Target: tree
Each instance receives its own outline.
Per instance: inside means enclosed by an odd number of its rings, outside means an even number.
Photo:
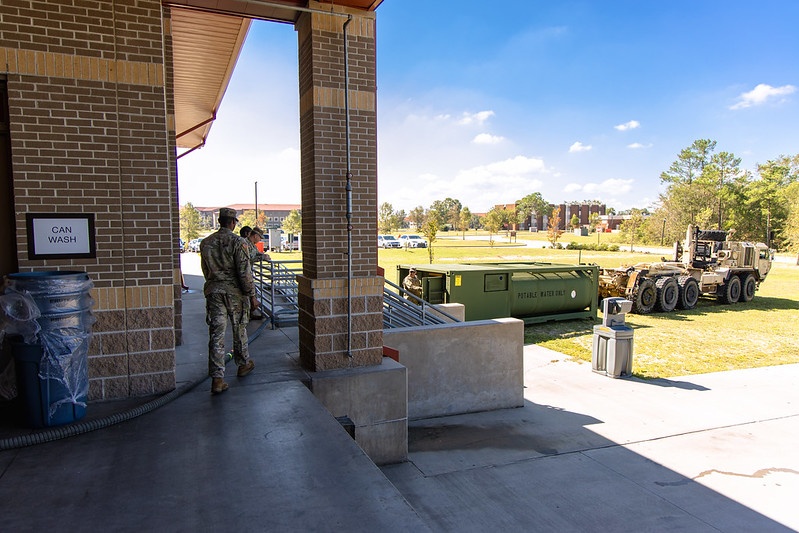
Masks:
[[[786,188],[785,195],[789,208],[789,212],[784,225],[783,233],[783,237],[788,249],[797,254],[797,265],[799,265],[799,182],[793,182]]]
[[[243,227],[246,226],[254,227],[258,226],[257,219],[255,214],[255,210],[246,210],[238,217],[239,221],[239,226]]]
[[[302,218],[300,210],[291,210],[287,217],[284,220],[282,224],[282,229],[286,234],[293,235],[298,235],[302,233]]]
[[[796,182],[799,177],[796,171],[796,164],[792,165],[791,159],[783,156],[776,160],[768,162],[757,167],[759,178],[750,182],[746,192],[747,202],[752,212],[760,215],[753,223],[755,233],[746,236],[755,240],[761,240],[770,246],[779,247],[782,243],[781,233],[789,213],[784,197],[790,184]],[[777,238],[772,244],[773,237]]]
[[[459,228],[462,232],[462,240],[465,240],[465,231],[469,229],[472,219],[472,215],[468,207],[464,207],[461,211],[460,216],[460,221]]]
[[[380,205],[378,213],[378,231],[381,233],[391,233],[392,229],[396,227],[396,219],[393,207],[389,202],[385,202]]]
[[[554,249],[557,247],[557,241],[564,232],[560,228],[560,224],[561,220],[560,215],[561,211],[559,207],[553,209],[552,213],[548,220],[548,228],[547,233],[548,239]]]
[[[630,217],[622,223],[620,228],[622,235],[626,236],[630,241],[630,252],[633,252],[633,248],[634,242],[638,240],[640,241],[642,237],[642,227],[644,220],[644,214],[643,210],[634,208],[635,209],[631,209]]]
[[[519,218],[519,214],[515,207],[515,205],[510,209],[503,207],[504,215],[504,220],[503,225],[506,225],[506,229],[511,230],[517,229],[520,221]]]
[[[409,216],[410,221],[416,229],[421,229],[423,223],[425,219],[425,210],[422,206],[418,206],[410,211]]]
[[[441,224],[438,213],[431,209],[426,212],[425,219],[421,226],[421,231],[428,241],[428,249],[429,263],[432,264],[433,258],[433,244],[436,239],[437,233],[440,229]]]
[[[701,175],[703,170],[711,161],[710,153],[715,149],[717,142],[705,139],[694,140],[694,142],[691,146],[682,150],[678,156],[678,159],[671,164],[669,171],[661,173],[660,179],[662,183],[677,184],[690,184]]]
[[[600,214],[595,212],[590,214],[589,219],[589,228],[591,232],[597,231],[597,229],[601,221]]]
[[[542,197],[541,193],[537,192],[528,195],[516,202],[516,209],[520,222],[523,223],[529,218],[532,226],[532,219],[533,215],[538,216],[548,216],[551,214],[552,206]]]
[[[573,214],[570,221],[570,224],[572,228],[576,229],[580,227],[580,219],[578,215],[577,214]]]
[[[714,197],[713,176],[704,174],[706,169],[712,162],[712,153],[715,149],[717,142],[706,139],[698,139],[691,146],[682,150],[667,172],[660,173],[661,183],[667,184],[667,193],[679,206],[679,213],[683,225],[692,224],[705,225],[712,215],[708,211],[710,205],[716,205],[709,199]]]
[[[489,211],[483,219],[483,226],[489,233],[489,242],[490,246],[494,246],[493,234],[497,233],[502,227],[506,220],[506,213],[502,208],[495,206]]]
[[[741,174],[740,165],[741,159],[728,152],[721,152],[712,156],[710,167],[705,169],[703,178],[708,180],[716,190],[717,204],[716,214],[717,216],[717,229],[724,230],[723,222],[724,218],[723,209],[723,203],[730,195],[729,185]]]
[[[450,198],[449,197],[442,201],[440,200],[435,201],[429,208],[437,213],[440,226],[441,225],[448,224],[453,227],[457,226],[462,205],[459,200]]]
[[[183,240],[188,243],[190,241],[199,237],[200,222],[201,220],[199,212],[194,207],[192,203],[187,203],[181,208],[179,213],[180,231],[180,235]]]

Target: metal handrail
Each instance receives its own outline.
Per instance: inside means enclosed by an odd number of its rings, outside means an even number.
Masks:
[[[383,320],[384,328],[408,327],[433,324],[442,324],[461,321],[460,320],[420,298],[390,281],[385,280],[383,306]]]
[[[302,260],[276,261],[270,259],[255,263],[252,267],[257,296],[261,309],[269,319],[273,328],[297,323],[299,312],[297,275],[302,273]],[[460,322],[458,319],[386,279],[383,292],[383,328],[393,328]]]
[[[295,277],[301,272],[302,264],[301,260],[287,261],[264,260],[253,265],[253,275],[256,288],[256,293],[261,309],[269,318],[273,327],[297,322],[299,310],[298,299],[298,285]]]

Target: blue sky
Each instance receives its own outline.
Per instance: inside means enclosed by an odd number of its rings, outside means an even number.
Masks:
[[[661,191],[659,176],[697,138],[717,140],[717,151],[731,152],[742,159],[741,168],[753,171],[758,163],[799,152],[799,2],[791,0],[615,1],[527,1],[502,4],[505,10],[488,1],[384,0],[377,12],[378,106],[378,200],[407,211],[452,196],[477,213],[539,191],[551,203],[597,199],[618,210],[652,206]],[[206,147],[179,160],[180,201],[202,207],[254,201],[254,181],[258,181],[259,203],[300,203],[296,33],[291,26],[256,21],[252,27]]]

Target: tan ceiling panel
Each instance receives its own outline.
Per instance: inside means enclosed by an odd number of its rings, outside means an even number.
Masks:
[[[193,148],[204,143],[231,76],[249,27],[250,19],[206,12],[181,9],[172,9],[172,28],[174,63],[174,84],[177,142],[179,148]]]
[[[249,16],[255,18],[292,23],[296,22],[297,18],[303,9],[310,9],[325,10],[332,6],[348,8],[366,11],[374,11],[383,0],[320,0],[316,2],[305,0],[164,0],[165,5],[178,6],[214,12]]]
[[[318,10],[331,5],[373,12],[383,0],[321,0],[315,3],[304,0],[164,0],[164,4],[171,7],[173,50],[175,117],[178,148],[191,149],[204,145],[231,77],[247,34],[251,19],[261,19],[291,23],[295,22],[302,11],[312,7]]]

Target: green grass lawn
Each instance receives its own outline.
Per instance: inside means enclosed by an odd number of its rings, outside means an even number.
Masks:
[[[633,374],[644,378],[667,377],[794,363],[799,363],[799,269],[792,257],[791,262],[777,262],[751,302],[724,306],[708,298],[702,298],[696,309],[665,314],[627,315],[627,323],[634,329]],[[517,261],[533,261],[565,264],[594,263],[604,267],[614,267],[661,260],[658,254],[631,253],[627,251],[605,252],[562,250],[526,245],[528,240],[544,241],[546,233],[531,234],[519,231],[515,243],[503,234],[495,235],[493,246],[489,243],[487,233],[467,232],[467,236],[480,235],[484,240],[461,239],[461,233],[449,232],[439,236],[433,247],[433,263],[451,263]],[[576,359],[590,362],[594,320],[576,320],[532,325],[525,327],[525,344],[537,344],[571,356]],[[378,265],[385,269],[386,279],[397,283],[397,265],[429,264],[428,249],[378,249]],[[300,260],[302,254],[298,252],[271,253],[275,260]],[[560,239],[565,244],[571,241],[595,242],[596,236],[580,237],[566,235]],[[616,236],[611,234],[601,234],[600,239]]]
[[[665,314],[627,315],[627,322],[634,330],[633,373],[641,378],[667,377],[793,363],[799,363],[799,336],[796,332],[799,321],[799,267],[791,263],[777,262],[751,302],[724,306],[709,298],[702,298],[696,309]],[[607,268],[661,260],[659,255],[624,252],[598,252],[529,247],[520,238],[513,244],[503,235],[495,236],[493,247],[487,240],[461,240],[460,235],[452,233],[434,242],[434,263],[451,263],[509,261],[521,260],[570,264],[595,263]],[[594,321],[578,320],[530,325],[525,328],[525,343],[541,345],[590,363]],[[429,264],[428,253],[425,249],[382,250],[378,251],[378,261],[388,280],[397,282],[397,264]],[[532,240],[546,238],[540,232]]]

